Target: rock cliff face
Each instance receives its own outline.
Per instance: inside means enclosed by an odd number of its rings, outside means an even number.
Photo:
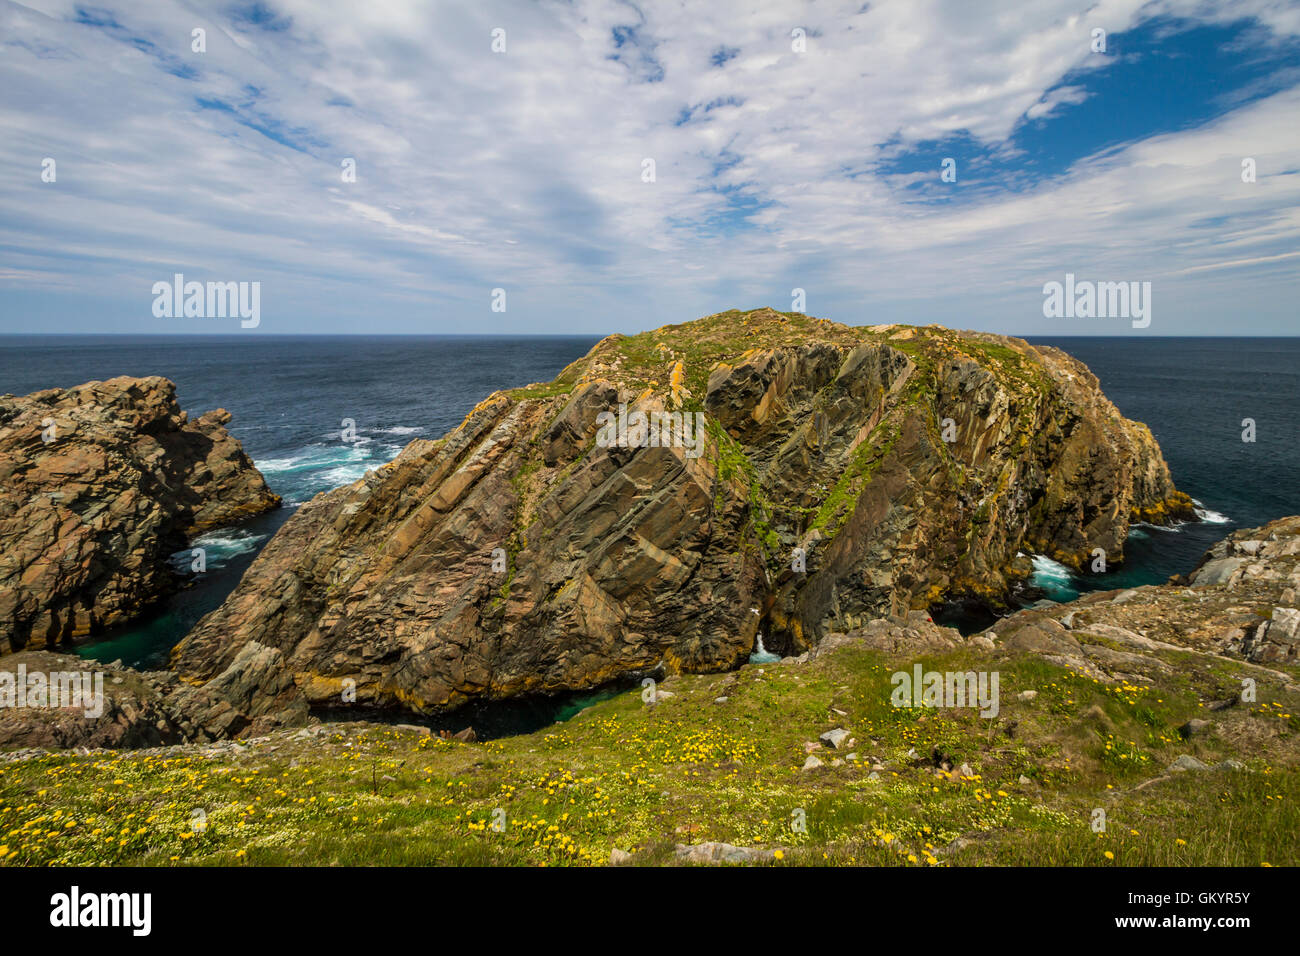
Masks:
[[[1261,702],[1277,692],[1300,694],[1300,515],[1234,534],[1213,548],[1190,577],[1177,577],[1168,584],[1120,591],[1094,592],[1066,604],[1043,604],[1006,617],[984,632],[969,637],[933,623],[923,610],[876,618],[845,632],[829,632],[794,661],[814,661],[849,644],[897,655],[900,661],[962,648],[976,650],[990,661],[1040,658],[1108,685],[1124,684],[1164,686],[1191,678],[1210,696],[1206,716],[1240,705],[1243,675],[1257,681]],[[308,721],[307,699],[279,651],[250,640],[218,677],[199,686],[171,672],[143,672],[51,653],[27,651],[0,659],[0,752],[22,748],[63,749],[77,747],[133,748],[253,737]],[[12,707],[24,673],[98,672],[103,678],[103,706],[91,715],[69,707]],[[1249,732],[1255,742],[1277,738],[1286,728],[1256,725]],[[728,674],[722,689],[740,678]],[[1225,658],[1237,662],[1231,669],[1222,666]]]
[[[1036,551],[1077,567],[1102,548],[1111,564],[1121,561],[1130,521],[1191,517],[1191,501],[1176,491],[1149,430],[1120,416],[1084,365],[1058,351],[999,336],[910,327],[851,328],[797,314],[730,312],[632,337],[608,337],[549,384],[495,393],[441,441],[416,440],[384,468],[305,504],[264,549],[225,604],[202,621],[175,652],[173,664],[188,681],[222,681],[237,708],[255,716],[271,706],[249,690],[291,677],[294,691],[310,704],[334,704],[354,681],[358,701],[433,713],[472,699],[583,688],[638,669],[717,671],[745,660],[761,628],[769,651],[801,653],[828,634],[967,594],[996,604],[1029,568],[1017,551]],[[597,433],[622,402],[634,411],[702,413],[702,455],[685,447],[607,447]],[[281,686],[275,707],[293,695]]]
[[[175,579],[165,560],[196,534],[278,506],[279,500],[224,426],[231,416],[220,408],[191,423],[177,404],[174,385],[164,378],[118,378],[65,390],[53,389],[21,397],[0,395],[0,653],[54,646],[90,632],[126,622],[175,587]]]

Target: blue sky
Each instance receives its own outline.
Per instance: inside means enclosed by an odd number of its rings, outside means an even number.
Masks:
[[[791,307],[792,290],[803,288],[809,313],[853,324],[909,322],[1023,334],[1191,335],[1296,334],[1300,318],[1300,4],[1270,1],[935,2],[703,4],[604,2],[360,3],[305,0],[257,3],[0,2],[0,333],[598,333],[635,331],[731,308]],[[1123,320],[1044,318],[1042,286],[1069,273],[1083,280],[1152,282],[1152,324],[1139,331]],[[261,282],[261,327],[243,332],[231,318],[155,318],[151,286],[180,272],[189,280]],[[342,159],[356,159],[356,183],[341,180]],[[495,288],[506,290],[506,312],[491,311]],[[956,182],[940,179],[944,159],[956,161]],[[44,159],[55,159],[57,180],[42,182]],[[193,30],[206,30],[206,51],[192,50]],[[1256,181],[1242,182],[1244,159],[1255,161]],[[504,31],[505,52],[492,52],[493,31]],[[1093,50],[1095,29],[1105,30],[1105,52]]]

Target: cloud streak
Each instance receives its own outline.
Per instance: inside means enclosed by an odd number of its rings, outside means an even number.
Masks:
[[[199,279],[262,281],[264,331],[476,332],[630,332],[731,307],[789,306],[792,287],[805,288],[810,312],[848,322],[909,321],[1027,333],[1120,332],[1088,323],[1050,324],[1041,315],[1041,285],[1067,271],[1096,278],[1155,282],[1155,334],[1292,332],[1297,280],[1286,259],[1300,246],[1300,150],[1294,53],[1300,17],[1269,3],[1131,2],[1011,4],[907,3],[715,4],[687,15],[670,3],[415,4],[288,1],[246,5],[0,3],[0,83],[13,94],[0,101],[0,331],[88,331],[233,331],[210,324],[152,319],[149,286],[177,270]],[[1154,112],[1141,135],[1088,150],[1105,132],[1070,128],[1126,53],[1126,39],[1154,37],[1172,51],[1191,28],[1223,31],[1243,25],[1268,66],[1226,91],[1217,115],[1168,131]],[[1030,133],[1049,143],[1075,138],[1078,157],[1045,175],[1026,146]],[[958,183],[940,183],[937,148],[957,149]],[[1112,37],[1106,56],[1089,49],[1095,25]],[[508,312],[489,311],[492,288],[508,289]],[[42,158],[57,160],[57,182],[40,181]],[[1258,182],[1241,182],[1242,158],[1256,160]],[[193,29],[207,30],[207,52],[191,51]],[[505,30],[506,53],[491,52],[493,29]],[[356,182],[341,181],[343,159],[356,160]],[[792,50],[793,28],[807,31],[806,52]],[[1224,311],[1245,301],[1252,311],[1228,321]],[[643,182],[644,159],[654,159],[655,181]],[[1264,269],[1223,269],[1230,257]]]

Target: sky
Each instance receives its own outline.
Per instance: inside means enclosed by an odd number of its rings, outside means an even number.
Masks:
[[[853,325],[905,322],[1024,335],[1296,335],[1300,318],[1300,3],[1269,0],[954,2],[429,2],[298,0],[253,3],[0,1],[0,333],[413,334],[628,334],[733,308],[792,308]],[[154,287],[180,273],[188,281],[259,283],[258,326],[227,316],[159,316]],[[1045,316],[1045,284],[1075,281],[1150,283],[1150,318]]]

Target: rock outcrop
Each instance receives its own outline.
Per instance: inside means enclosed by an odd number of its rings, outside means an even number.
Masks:
[[[1252,676],[1258,683],[1262,700],[1275,693],[1300,693],[1300,666],[1293,624],[1300,615],[1296,597],[1300,579],[1300,515],[1232,535],[1207,553],[1193,577],[1224,557],[1246,554],[1253,559],[1236,578],[1189,584],[1182,576],[1165,585],[1090,594],[1065,604],[1035,606],[1001,619],[993,628],[968,637],[935,623],[921,610],[878,618],[850,631],[829,633],[812,648],[781,663],[815,663],[852,644],[888,655],[902,662],[961,649],[973,650],[991,662],[1037,657],[1108,685],[1167,685],[1194,673],[1201,684],[1220,685],[1204,711],[1209,718],[1242,705],[1240,676]],[[308,701],[279,651],[248,641],[218,677],[197,686],[172,672],[143,672],[45,652],[23,652],[0,659],[0,750],[153,747],[251,737],[309,722]],[[11,700],[21,668],[53,685],[56,673],[101,671],[105,690],[102,711],[92,715],[79,708],[28,705],[17,709]],[[733,672],[709,695],[717,706],[727,705],[744,676]],[[1207,733],[1214,724],[1196,717],[1179,729],[1184,739]],[[654,706],[677,696],[663,686],[679,686],[672,676],[660,684]],[[1249,731],[1257,741],[1286,731],[1270,724]],[[833,750],[843,741],[842,732],[829,731],[820,740]],[[473,741],[475,732],[469,730],[443,738]],[[1225,657],[1238,662],[1230,673],[1219,667]],[[1030,701],[1038,692],[1026,689],[1016,699]],[[813,757],[805,769],[821,768],[825,762]]]
[[[1067,604],[1030,608],[998,621],[984,636],[992,638],[1001,653],[1037,653],[1048,660],[1106,680],[1144,681],[1191,660],[1227,657],[1250,662],[1253,672],[1291,686],[1300,683],[1300,515],[1275,520],[1260,528],[1240,530],[1214,546],[1190,575],[1174,577],[1168,584],[1089,594]]]
[[[996,335],[910,327],[852,328],[795,314],[730,312],[632,337],[610,336],[548,384],[495,393],[441,441],[413,441],[392,463],[304,505],[263,550],[225,605],[203,619],[174,653],[173,664],[188,681],[279,687],[271,699],[239,692],[254,716],[280,706],[296,693],[310,705],[332,704],[355,685],[357,701],[430,713],[470,700],[584,688],[636,670],[703,671],[727,669],[745,660],[762,628],[768,649],[786,655],[806,652],[826,636],[963,595],[998,604],[1029,570],[1022,548],[1078,568],[1099,547],[1112,565],[1121,561],[1130,522],[1192,517],[1191,501],[1176,490],[1150,431],[1120,416],[1085,366],[1061,352]],[[634,418],[630,448],[600,443],[601,413],[618,414],[622,402],[633,412],[702,413],[702,455],[683,441],[641,448]]]
[[[284,722],[280,717],[265,719],[257,725],[213,690],[186,685],[171,672],[140,672],[116,663],[106,665],[70,655],[41,651],[22,651],[0,659],[0,750],[35,748],[54,750],[81,748],[133,749],[234,738],[243,732],[270,729]],[[87,693],[74,699],[63,689],[64,696],[55,700],[53,687],[70,688],[79,684]]]
[[[121,377],[64,390],[52,389],[21,397],[0,397],[0,655],[24,648],[52,648],[81,636],[128,621],[177,586],[166,559],[196,535],[278,506],[280,501],[224,426],[231,416],[219,408],[191,422],[177,404],[174,385],[166,379]]]

